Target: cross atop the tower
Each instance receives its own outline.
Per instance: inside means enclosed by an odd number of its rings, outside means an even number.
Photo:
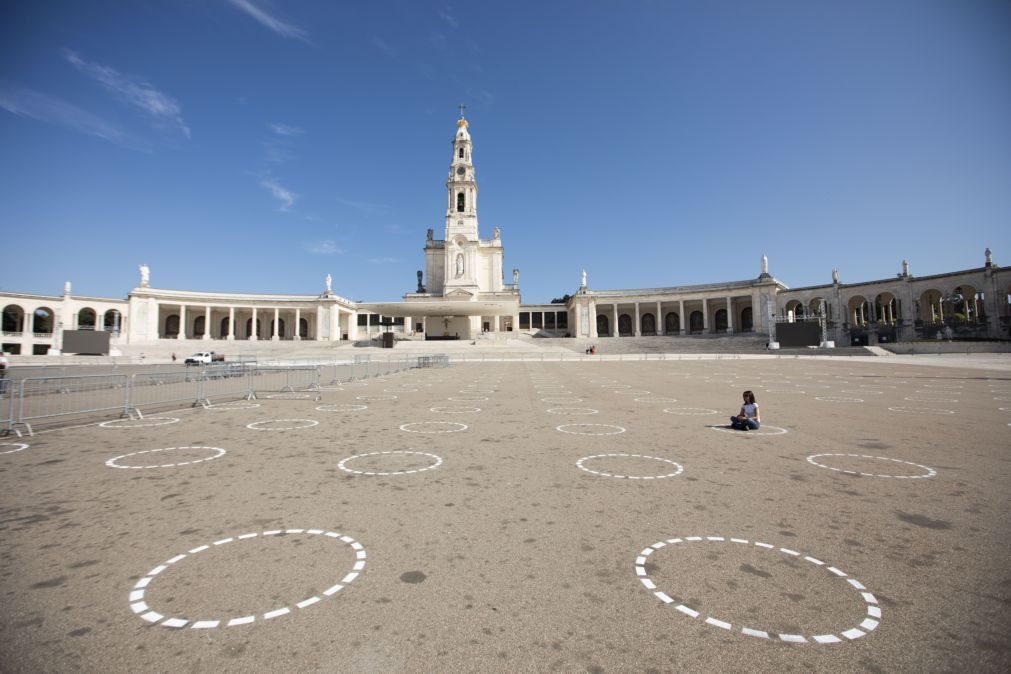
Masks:
[[[460,110],[460,119],[464,118],[464,111],[467,106],[461,103],[458,106]]]

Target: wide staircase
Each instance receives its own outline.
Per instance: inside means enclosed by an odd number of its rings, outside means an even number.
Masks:
[[[608,337],[593,339],[557,339],[553,340],[539,339],[534,340],[557,342],[560,346],[579,353],[584,353],[592,346],[596,346],[596,355],[658,353],[711,354],[730,353],[767,353],[768,336],[751,333],[737,335],[654,336],[646,337]]]

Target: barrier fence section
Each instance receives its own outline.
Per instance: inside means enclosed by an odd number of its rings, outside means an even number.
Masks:
[[[177,371],[175,372],[139,373],[130,376],[128,403],[130,411],[141,414],[141,408],[172,403],[193,402],[199,399],[199,388],[201,377],[200,372]]]
[[[16,418],[10,426],[11,431],[16,424],[24,425],[31,435],[31,422],[39,419],[93,414],[103,412],[119,411],[126,416],[130,407],[130,394],[129,381],[127,375],[89,375],[91,376],[31,378],[21,380],[18,392]]]

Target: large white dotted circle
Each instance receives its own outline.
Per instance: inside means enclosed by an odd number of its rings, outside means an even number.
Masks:
[[[819,396],[814,399],[820,401],[838,403],[862,403],[865,401],[861,398],[838,396]]]
[[[202,545],[173,557],[151,570],[135,584],[129,596],[130,608],[145,621],[165,627],[201,629],[215,628],[224,625],[231,627],[254,623],[260,616],[264,621],[293,613],[291,607],[285,606],[266,612],[261,616],[251,615],[237,617],[194,621],[183,617],[167,618],[150,607],[144,600],[146,590],[151,582],[167,569],[188,557],[211,548],[258,537],[265,537],[283,534],[290,535],[300,534],[311,535],[319,535],[345,543],[355,551],[356,561],[351,570],[338,582],[319,594],[305,599],[293,605],[296,609],[301,610],[337,593],[346,585],[355,580],[364,568],[367,555],[362,545],[351,537],[335,532],[318,529],[286,529],[244,534],[219,540],[209,544]]]
[[[895,412],[925,415],[946,415],[955,414],[954,410],[941,409],[937,408],[925,408],[917,407],[900,406],[896,407],[889,407],[888,409]]]
[[[459,432],[469,429],[466,424],[454,422],[432,421],[424,422],[413,422],[401,425],[399,428],[401,431],[428,434],[441,434],[448,433]]]
[[[664,413],[676,415],[708,415],[717,414],[717,410],[704,408],[667,408],[663,410]]]
[[[598,424],[584,423],[582,424],[567,424],[556,427],[556,430],[565,433],[579,435],[599,436],[616,435],[626,432],[626,429],[620,426],[608,424]]]
[[[318,406],[315,409],[319,411],[332,412],[347,412],[362,411],[368,408],[368,405],[364,404],[328,404],[324,405]]]
[[[775,639],[787,643],[807,643],[828,644],[857,639],[874,630],[879,624],[882,613],[877,598],[858,581],[839,569],[813,557],[804,555],[798,551],[786,548],[777,548],[770,544],[738,538],[726,538],[722,536],[690,536],[682,538],[673,538],[655,543],[641,551],[635,561],[635,571],[641,583],[665,604],[676,604],[675,600],[657,588],[656,584],[648,577],[645,565],[652,554],[665,547],[690,542],[727,542],[756,548],[760,550],[777,550],[787,556],[803,560],[826,570],[835,577],[845,579],[849,586],[859,591],[867,607],[866,617],[860,624],[836,634],[805,635],[801,634],[779,634],[744,626],[740,626],[740,634],[770,640]],[[733,632],[734,624],[708,615],[703,621],[712,626]],[[682,604],[677,604],[674,609],[692,618],[699,618],[702,613]]]
[[[173,447],[148,450],[143,450],[114,457],[106,461],[106,465],[112,468],[129,469],[138,469],[167,468],[201,463],[219,458],[225,454],[226,450],[222,448],[205,446],[186,446],[184,447]],[[142,465],[122,465],[117,462],[128,457],[163,452],[175,451],[176,450],[210,450],[214,452],[213,455],[205,458],[182,462]]]
[[[550,408],[546,410],[546,413],[564,415],[588,415],[599,414],[598,410],[591,408],[565,407],[560,407],[556,408]]]
[[[927,466],[907,461],[887,457],[859,454],[833,453],[822,453],[808,456],[806,461],[818,467],[848,474],[859,475],[867,477],[876,477],[902,479],[914,479],[931,478],[936,475],[936,470]],[[821,463],[815,460],[821,457],[832,457],[834,456],[888,461],[908,466],[912,466],[924,470],[926,474],[910,475],[900,475],[865,472],[843,469]]]
[[[109,428],[126,429],[161,426],[179,422],[180,418],[166,417],[156,417],[152,416],[141,419],[120,419],[103,422],[99,424],[100,427]]]
[[[338,468],[354,474],[381,476],[401,475],[418,473],[434,469],[442,465],[443,459],[437,455],[428,453],[409,450],[389,450],[355,455],[341,460],[338,464]],[[363,457],[370,456],[393,455],[393,454],[404,455],[417,455],[427,457],[435,460],[433,464],[422,468],[399,471],[363,471],[357,470],[347,467],[347,463]]]
[[[739,433],[743,435],[768,436],[782,435],[788,433],[787,429],[767,424],[762,424],[759,429],[747,431],[738,430],[729,427],[717,426],[710,426],[711,430],[730,433]]]
[[[430,411],[437,413],[453,414],[454,413],[477,413],[481,411],[481,408],[469,406],[437,406],[430,408]]]
[[[637,480],[650,480],[674,477],[682,473],[684,469],[682,465],[674,461],[664,458],[645,455],[620,453],[613,453],[611,454],[600,454],[581,458],[576,462],[576,466],[585,471],[599,476]],[[664,474],[645,476],[641,476],[625,475],[590,469],[583,464],[585,462],[603,458],[612,458],[615,457],[625,457],[638,458],[658,461],[666,463],[671,465],[675,468],[674,472]]]
[[[22,451],[29,448],[31,446],[29,444],[21,443],[0,443],[0,447],[13,447],[13,449],[9,449],[0,451],[0,455],[5,454],[10,454]]]
[[[218,410],[223,411],[247,409],[251,409],[261,407],[260,403],[254,403],[246,401],[237,401],[235,402],[231,402],[214,405],[207,407],[208,410]]]
[[[288,418],[284,419],[277,419],[254,422],[245,426],[251,430],[264,431],[275,431],[298,430],[313,427],[319,424],[317,420],[303,419],[293,419]],[[273,427],[265,427],[266,424],[293,424],[293,425]]]

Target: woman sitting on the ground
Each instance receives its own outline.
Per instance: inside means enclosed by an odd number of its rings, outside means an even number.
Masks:
[[[748,390],[743,393],[744,402],[738,415],[730,418],[731,424],[731,428],[746,431],[759,429],[761,422],[759,408],[754,395],[752,391]]]

